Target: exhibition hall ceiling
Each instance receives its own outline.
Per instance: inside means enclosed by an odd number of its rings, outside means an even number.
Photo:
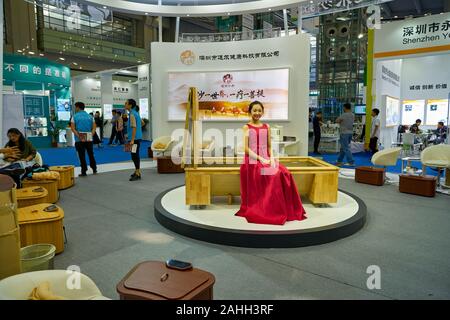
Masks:
[[[396,0],[389,2],[387,2],[381,5],[382,11],[382,15],[384,19],[402,19],[409,16],[415,17],[422,16],[426,14],[438,14],[442,12],[446,12],[450,11],[450,0]]]
[[[241,3],[245,2],[258,1],[262,1],[260,0],[162,0],[162,5],[188,5],[192,6],[197,5],[207,5],[228,4]],[[158,0],[131,0],[131,1],[140,3],[153,4],[159,4]]]

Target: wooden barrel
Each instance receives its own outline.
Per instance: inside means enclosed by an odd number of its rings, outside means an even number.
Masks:
[[[74,166],[52,166],[48,168],[52,171],[58,171],[60,175],[60,179],[58,185],[58,189],[60,190],[69,188],[73,186],[75,181],[74,176]]]
[[[58,185],[58,181],[56,180],[36,180],[28,179],[29,178],[22,180],[22,186],[25,187],[35,187],[40,186],[44,188],[48,191],[48,194],[46,199],[45,202],[55,203],[57,202],[59,198]]]
[[[0,279],[2,279],[17,274],[21,272],[20,255],[20,238],[17,212],[16,191],[16,187],[14,181],[8,176],[4,175],[0,175],[0,262]]]
[[[20,208],[18,210],[18,220],[20,227],[21,246],[23,247],[28,246],[33,244],[48,243],[55,245],[56,249],[56,253],[61,253],[64,249],[63,224],[64,212],[61,207],[57,207],[59,210],[47,212],[43,210],[52,204],[48,203],[42,203],[37,205]]]
[[[48,191],[44,188],[40,187],[27,187],[20,189],[16,190],[16,195],[18,207],[19,208],[47,202]]]

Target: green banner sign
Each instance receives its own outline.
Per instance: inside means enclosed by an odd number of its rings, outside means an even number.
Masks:
[[[3,77],[7,82],[14,81],[30,82],[60,85],[70,87],[70,69],[66,66],[55,63],[43,58],[30,58],[25,56],[4,54],[3,63]]]

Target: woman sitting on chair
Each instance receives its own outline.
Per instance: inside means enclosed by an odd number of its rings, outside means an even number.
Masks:
[[[16,128],[10,128],[7,133],[9,140],[5,147],[18,147],[20,152],[17,158],[11,157],[4,159],[11,162],[20,160],[29,162],[35,158],[36,154],[36,150],[30,141],[26,139],[20,131]]]
[[[1,149],[3,154],[3,165],[0,169],[0,174],[5,174],[11,176],[15,181],[18,187],[20,187],[21,178],[26,172],[26,168],[31,168],[34,164],[34,159],[37,152],[36,150],[30,141],[26,140],[22,133],[17,128],[12,128],[8,130],[7,135],[9,139],[8,143],[5,145],[5,149]]]

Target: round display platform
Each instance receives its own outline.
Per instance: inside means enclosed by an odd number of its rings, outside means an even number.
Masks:
[[[179,186],[159,194],[154,203],[155,216],[159,223],[170,230],[188,237],[212,243],[243,247],[264,248],[298,247],[314,245],[330,242],[352,235],[364,226],[366,218],[366,207],[363,201],[350,193],[339,191],[337,203],[323,206],[315,206],[304,199],[303,203],[306,213],[307,219],[300,221],[288,221],[283,226],[247,223],[247,219],[233,215],[238,211],[240,206],[239,201],[232,205],[228,205],[225,197],[216,197],[213,204],[200,209],[185,205],[185,186]],[[240,197],[235,197],[237,201]]]

